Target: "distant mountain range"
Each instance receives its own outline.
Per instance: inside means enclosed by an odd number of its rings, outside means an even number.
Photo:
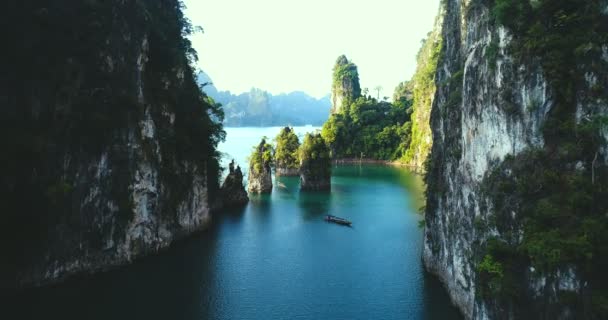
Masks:
[[[210,77],[201,70],[198,75],[198,83],[202,85],[208,83],[203,89],[206,94],[223,105],[225,116],[224,125],[230,127],[257,126],[290,126],[311,125],[320,126],[327,120],[331,104],[329,95],[319,99],[312,97],[302,91],[296,91],[286,94],[274,95],[261,89],[253,88],[248,92],[236,95],[228,91],[220,91],[213,85]]]

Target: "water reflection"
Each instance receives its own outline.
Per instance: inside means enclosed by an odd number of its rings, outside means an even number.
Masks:
[[[244,215],[246,211],[247,205],[242,205],[244,206],[238,206],[229,208],[222,210],[222,212],[215,215],[214,218],[215,219],[229,220],[233,222],[238,222],[243,219]]]
[[[323,215],[329,214],[329,210],[331,206],[332,198],[330,192],[322,191],[307,191],[305,192],[301,191],[298,196],[297,204],[301,210],[303,219],[305,220],[322,219]]]
[[[300,186],[299,177],[295,176],[281,176],[275,178],[275,185],[273,191],[274,195],[284,199],[295,199]]]

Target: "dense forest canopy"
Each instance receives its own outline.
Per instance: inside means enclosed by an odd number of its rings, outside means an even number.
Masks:
[[[342,113],[332,115],[323,127],[322,134],[325,140],[330,144],[333,158],[363,158],[389,160],[395,160],[400,158],[409,145],[411,126],[410,120],[411,108],[411,102],[404,99],[391,103],[384,101],[379,101],[368,96],[359,98],[345,108]]]
[[[339,57],[334,68],[332,95],[334,99],[334,111],[322,128],[322,135],[330,146],[333,158],[360,158],[380,160],[395,160],[421,167],[430,150],[431,138],[429,121],[431,104],[434,91],[434,73],[440,48],[440,42],[437,35],[434,31],[423,41],[423,45],[418,55],[418,68],[411,81],[402,82],[395,89],[392,102],[388,102],[386,97],[379,99],[379,90],[374,98],[368,88],[359,89],[359,77],[356,65],[344,56]]]

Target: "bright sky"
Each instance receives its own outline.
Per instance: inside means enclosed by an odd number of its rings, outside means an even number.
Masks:
[[[202,26],[205,33],[193,36],[192,40],[199,57],[199,66],[209,74],[218,89],[240,93],[255,87],[269,91],[274,94],[299,90],[318,97],[328,94],[331,89],[332,68],[338,56],[344,54],[358,66],[362,88],[373,88],[380,84],[384,89],[382,95],[391,96],[396,85],[401,81],[409,80],[415,70],[415,57],[421,45],[421,41],[432,28],[440,0],[242,0],[183,0],[187,6],[186,14],[194,24]]]

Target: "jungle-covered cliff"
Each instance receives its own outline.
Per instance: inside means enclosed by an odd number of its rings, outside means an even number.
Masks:
[[[182,3],[177,0],[122,1],[10,1],[3,5],[1,16],[5,46],[1,53],[3,70],[0,74],[0,175],[1,249],[3,256],[0,273],[0,288],[11,288],[57,281],[75,273],[91,272],[130,262],[141,256],[159,251],[175,240],[201,229],[210,218],[210,203],[218,188],[219,163],[215,145],[223,138],[221,109],[204,95],[197,85],[190,65],[197,57],[186,36],[195,30],[182,13]]]
[[[248,192],[253,193],[271,193],[273,188],[272,177],[272,168],[275,164],[274,157],[274,149],[272,145],[266,141],[266,138],[262,138],[261,142],[254,148],[249,158],[248,185]]]
[[[330,113],[333,114],[342,112],[345,106],[346,107],[356,99],[361,96],[361,87],[360,87],[358,70],[357,66],[351,61],[349,61],[345,55],[341,55],[337,59],[333,69],[333,79],[331,91],[331,108]]]
[[[293,128],[288,127],[284,127],[275,138],[276,148],[274,156],[275,160],[275,172],[276,176],[297,176],[299,173],[299,165],[300,167],[298,152],[299,152],[300,144],[299,139]]]
[[[438,17],[434,28],[422,42],[422,46],[417,55],[417,70],[410,80],[400,83],[395,89],[392,102],[387,101],[388,97],[380,100],[369,95],[369,88],[364,88],[359,91],[348,89],[354,87],[359,88],[359,77],[356,65],[344,56],[339,57],[334,68],[334,84],[332,88],[333,106],[331,115],[323,127],[322,133],[324,138],[329,144],[334,158],[345,160],[359,159],[393,161],[409,166],[418,171],[423,171],[432,146],[432,134],[430,126],[431,107],[436,91],[435,75],[442,43],[441,34],[441,17]]]
[[[319,132],[314,134],[306,134],[302,144],[299,150],[300,168],[300,182],[301,190],[308,191],[327,191],[331,189],[331,173],[332,167],[329,147]]]
[[[437,88],[431,114],[433,138],[432,156],[428,166],[424,260],[426,267],[443,281],[454,303],[471,319],[604,319],[608,317],[608,278],[605,273],[608,261],[608,120],[608,2],[601,0],[578,1],[568,0],[442,0],[442,43],[435,80]]]

